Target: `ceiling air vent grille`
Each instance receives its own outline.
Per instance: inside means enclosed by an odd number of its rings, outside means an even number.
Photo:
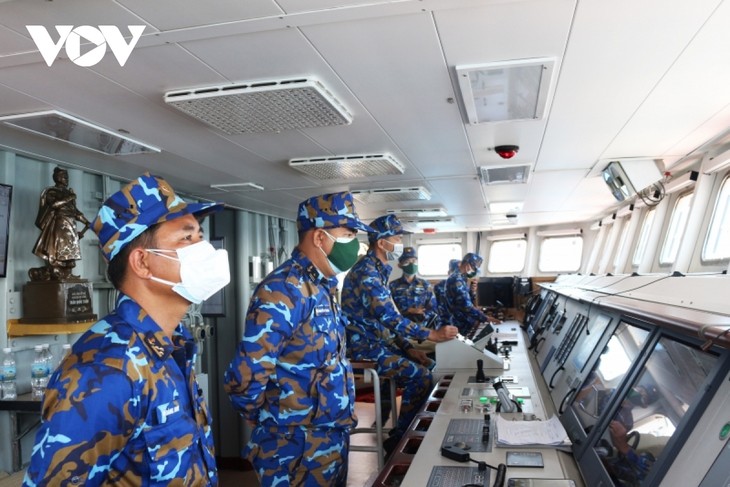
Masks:
[[[423,218],[446,217],[447,215],[446,209],[441,207],[442,208],[413,208],[391,209],[387,209],[386,212],[390,214],[394,214],[399,217],[410,218],[416,217],[417,218]]]
[[[357,155],[322,157],[303,159],[293,159],[289,160],[289,166],[321,180],[336,179],[345,179],[384,175],[396,175],[404,173],[405,167],[390,154],[374,154],[372,155]]]
[[[351,190],[350,192],[360,201],[366,203],[407,201],[418,200],[430,200],[431,196],[430,192],[425,187],[412,187],[408,188],[393,188],[381,189],[359,190]]]
[[[494,167],[481,166],[479,169],[482,183],[486,185],[499,184],[520,184],[527,183],[531,166],[529,165],[518,165],[516,166]]]
[[[241,83],[167,92],[164,98],[166,103],[199,120],[228,134],[276,132],[287,130],[350,124],[353,119],[345,107],[318,80],[302,78]]]

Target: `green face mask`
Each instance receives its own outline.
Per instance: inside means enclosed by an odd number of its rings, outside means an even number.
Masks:
[[[407,265],[402,267],[404,273],[410,275],[414,275],[417,273],[418,269],[418,265],[414,263],[411,263]]]
[[[468,272],[464,275],[469,278],[473,278],[477,275],[477,271],[476,271],[473,270]]]
[[[333,271],[337,274],[347,271],[354,265],[358,257],[359,247],[359,243],[356,237],[345,237],[335,238],[327,232],[324,233],[335,242],[331,251],[327,257]],[[325,252],[320,248],[323,253]]]

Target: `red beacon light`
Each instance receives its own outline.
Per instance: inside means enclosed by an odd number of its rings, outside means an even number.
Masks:
[[[502,145],[493,147],[495,151],[502,159],[509,159],[515,156],[519,150],[519,146],[515,145]]]

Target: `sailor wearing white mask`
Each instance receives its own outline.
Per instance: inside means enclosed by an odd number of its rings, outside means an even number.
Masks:
[[[146,174],[134,180],[105,201],[91,226],[98,237],[103,257],[109,262],[108,277],[120,294],[114,310],[95,324],[74,343],[71,353],[64,359],[48,384],[43,405],[43,421],[39,430],[24,485],[140,485],[175,484],[216,486],[218,482],[210,416],[195,375],[196,345],[181,321],[191,303],[198,303],[226,285],[230,279],[226,250],[217,250],[204,240],[199,220],[209,213],[222,209],[222,205],[214,203],[187,203],[177,196],[167,182],[160,178]]]

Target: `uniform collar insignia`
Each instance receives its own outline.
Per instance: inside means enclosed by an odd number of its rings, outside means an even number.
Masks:
[[[163,359],[168,355],[169,351],[167,346],[159,340],[156,334],[149,332],[145,334],[144,340],[147,345],[155,354],[158,358]]]

